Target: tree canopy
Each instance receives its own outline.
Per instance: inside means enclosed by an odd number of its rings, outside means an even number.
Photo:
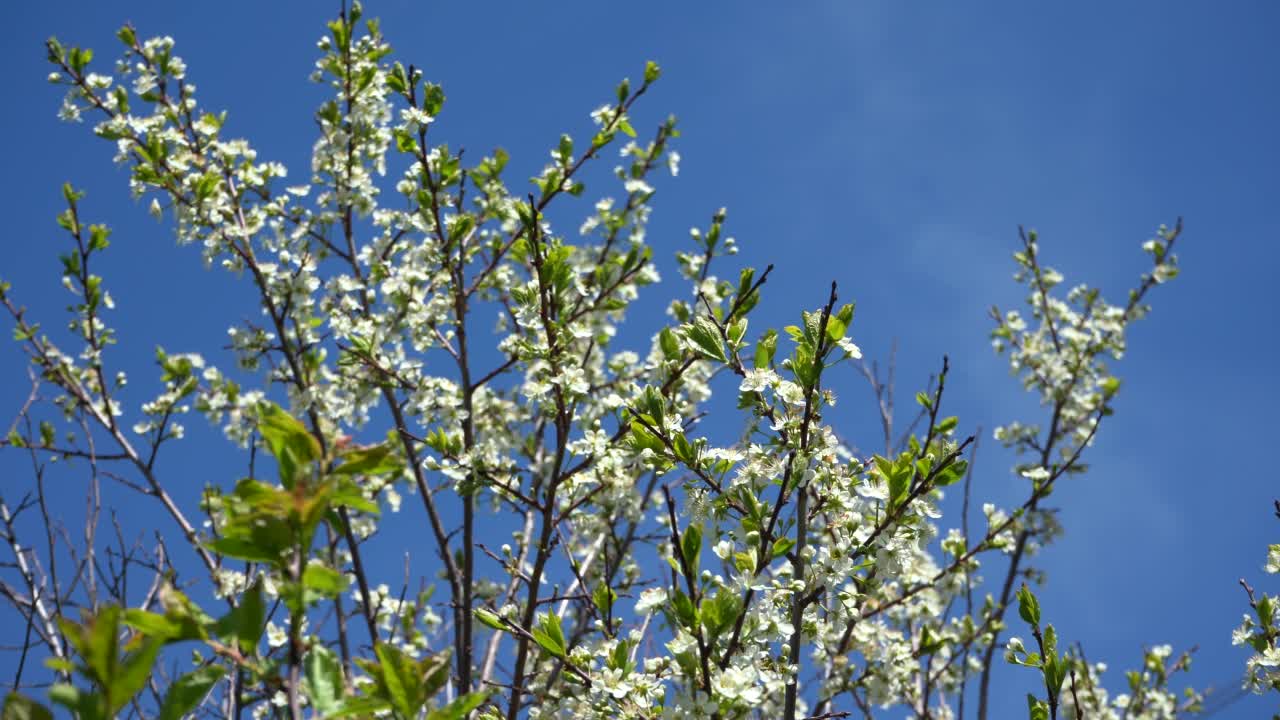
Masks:
[[[50,718],[52,705],[85,719],[130,716],[484,718],[868,718],[888,707],[921,718],[991,715],[994,667],[1012,662],[1038,677],[1027,711],[1036,718],[1175,718],[1204,709],[1204,694],[1183,686],[1192,651],[1154,644],[1119,682],[1040,606],[1033,557],[1062,532],[1052,492],[1089,470],[1083,459],[1124,395],[1115,368],[1158,287],[1177,278],[1180,219],[1146,239],[1130,291],[1115,299],[1052,268],[1036,232],[1019,230],[1011,268],[1025,305],[991,310],[991,343],[1041,414],[997,427],[991,437],[1016,453],[1024,499],[1000,508],[973,491],[979,432],[948,411],[949,359],[921,384],[907,417],[896,415],[894,370],[863,360],[852,303],[834,281],[805,298],[770,297],[768,268],[740,267],[722,208],[677,251],[661,328],[638,344],[624,330],[641,294],[661,293],[659,263],[646,232],[659,175],[679,172],[675,117],[642,128],[634,112],[663,71],[645,62],[594,111],[588,137],[562,135],[528,187],[511,182],[508,153],[453,150],[432,129],[446,107],[445,90],[392,52],[377,23],[355,2],[328,24],[313,77],[329,94],[314,114],[312,165],[301,180],[228,131],[225,112],[203,106],[173,40],[122,27],[114,67],[88,49],[49,39],[50,82],[66,89],[61,114],[111,144],[135,194],[213,269],[231,273],[259,312],[201,348],[153,350],[161,391],[137,408],[118,400],[128,380],[115,358],[140,349],[116,346],[110,279],[94,271],[113,244],[90,199],[70,184],[64,187],[62,282],[72,299],[65,333],[0,284],[17,343],[31,360],[31,393],[3,444],[29,458],[32,476],[0,487],[0,535],[5,541],[6,643],[20,659],[3,718]],[[199,504],[183,503],[159,458],[183,453],[184,423],[215,425],[245,472],[205,486]],[[1257,691],[1279,687],[1276,600],[1244,584],[1252,612],[1234,640],[1252,647],[1247,683]],[[848,438],[830,422],[830,372],[849,365],[868,379],[883,432]],[[409,541],[403,576],[376,576],[368,567],[389,531]],[[775,329],[750,323],[761,303],[795,303],[795,324]],[[87,481],[73,493],[43,482],[44,467],[69,462]],[[129,507],[103,518],[104,483],[127,493]],[[74,531],[64,520],[73,500],[86,508]],[[945,496],[964,498],[957,520],[945,516]],[[1267,572],[1280,572],[1280,545],[1271,545]],[[612,177],[591,169],[620,156]],[[159,524],[144,544],[131,539]]]

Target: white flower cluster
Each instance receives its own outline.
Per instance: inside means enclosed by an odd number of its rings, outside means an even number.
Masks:
[[[1170,687],[1171,678],[1177,673],[1186,673],[1190,667],[1191,657],[1188,652],[1174,658],[1172,647],[1160,644],[1145,651],[1142,669],[1126,672],[1128,692],[1110,695],[1101,683],[1101,674],[1107,670],[1106,662],[1090,664],[1080,661],[1075,664],[1075,675],[1064,689],[1059,714],[1063,717],[1082,716],[1104,720],[1175,720],[1200,710],[1205,696],[1189,688],[1179,691]]]
[[[1261,593],[1255,596],[1253,588],[1243,582],[1254,615],[1244,615],[1241,625],[1233,631],[1232,640],[1233,645],[1247,645],[1253,651],[1246,663],[1244,688],[1256,693],[1280,692],[1280,596]],[[1267,574],[1280,574],[1280,544],[1270,544],[1268,548],[1267,558],[1264,569]]]
[[[1170,251],[1181,229],[1160,228],[1159,239],[1147,242],[1143,247],[1153,258],[1157,270],[1145,275],[1124,306],[1111,305],[1101,298],[1099,291],[1086,285],[1076,285],[1062,298],[1053,290],[1064,281],[1062,274],[1041,264],[1036,233],[1023,234],[1024,247],[1014,256],[1020,267],[1014,278],[1028,288],[1027,304],[1035,321],[1032,326],[1018,311],[992,312],[998,326],[991,332],[996,352],[1008,352],[1011,373],[1019,376],[1026,390],[1038,394],[1043,405],[1052,408],[1052,421],[1047,437],[1040,437],[1040,427],[1015,423],[995,429],[995,438],[1021,452],[1043,453],[1044,447],[1056,447],[1057,457],[1044,457],[1041,466],[1054,462],[1068,463],[1080,447],[1091,441],[1096,425],[1119,386],[1119,381],[1108,369],[1107,360],[1121,360],[1126,348],[1125,331],[1128,324],[1144,316],[1150,308],[1142,302],[1150,287],[1175,276],[1176,258]]]

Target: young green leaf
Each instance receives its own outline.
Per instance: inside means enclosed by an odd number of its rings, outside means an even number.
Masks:
[[[509,629],[497,614],[484,608],[475,608],[472,615],[481,623],[493,629],[500,631],[508,631]]]
[[[600,583],[596,587],[592,594],[593,603],[603,617],[608,617],[611,615],[612,608],[618,597],[616,592],[604,583]]]
[[[342,718],[353,717],[364,718],[377,716],[392,709],[391,703],[383,697],[355,697],[347,699],[338,709],[326,716],[326,720],[330,718]]]
[[[772,363],[776,352],[778,333],[773,329],[769,329],[761,338],[757,343],[754,355],[753,364],[756,369],[763,369],[768,368]]]
[[[783,537],[775,540],[771,548],[770,557],[774,559],[785,556],[796,544],[795,539]]]
[[[53,715],[50,710],[41,704],[27,697],[16,692],[10,692],[5,699],[3,707],[0,711],[0,720],[53,720]]]
[[[1019,614],[1022,619],[1034,628],[1039,627],[1041,615],[1040,607],[1037,599],[1025,582],[1017,592],[1017,596],[1019,604]]]
[[[691,525],[686,530],[681,540],[683,557],[688,568],[688,576],[691,581],[696,581],[698,576],[699,563],[702,544],[702,536],[701,525]]]
[[[230,639],[235,642],[241,652],[251,655],[256,652],[256,648],[265,629],[266,609],[262,587],[262,580],[259,576],[241,597],[239,604],[219,620],[213,627],[213,631],[217,636]]]
[[[689,596],[677,589],[672,598],[672,607],[677,621],[679,625],[692,630],[698,623],[698,612]]]
[[[269,450],[278,463],[282,483],[287,489],[292,487],[299,472],[309,463],[321,458],[321,449],[318,441],[310,433],[303,424],[291,416],[278,406],[268,403],[260,407],[258,428],[267,444]]]
[[[538,626],[531,630],[532,637],[541,647],[554,657],[562,658],[566,657],[567,649],[559,618],[553,611],[543,616]]]
[[[74,686],[66,683],[59,683],[50,687],[48,694],[51,701],[70,710],[78,720],[106,720],[109,716],[104,707],[105,701],[100,694],[89,692],[83,692]]]
[[[345,590],[348,585],[347,577],[333,569],[318,564],[310,564],[304,569],[302,577],[302,583],[305,588],[327,597],[335,596]]]
[[[121,658],[115,674],[106,683],[108,712],[112,715],[128,704],[146,685],[153,671],[156,659],[164,643],[161,639],[147,638],[140,649],[127,653]]]
[[[486,691],[477,691],[462,695],[445,706],[428,712],[426,720],[464,720],[470,712],[481,706],[487,699],[490,693]]]
[[[332,651],[322,645],[316,644],[309,649],[304,660],[304,681],[308,697],[312,706],[320,717],[327,717],[336,713],[341,706],[343,691],[342,667],[339,660]]]
[[[647,61],[644,72],[644,80],[646,84],[655,82],[660,77],[661,73],[660,67],[653,61]]]
[[[209,693],[212,688],[225,674],[226,668],[220,665],[212,664],[197,669],[180,677],[170,685],[157,716],[158,720],[180,720],[191,712]]]
[[[1050,720],[1049,705],[1043,701],[1039,700],[1029,693],[1027,699],[1029,711],[1029,720]]]
[[[693,323],[683,326],[682,332],[694,351],[705,358],[725,362],[727,358],[719,330],[708,318],[699,316]]]
[[[421,680],[416,671],[416,663],[400,649],[389,643],[379,643],[374,649],[379,662],[377,666],[381,687],[386,693],[386,698],[402,718],[410,718],[415,717],[422,704],[418,699]]]
[[[392,448],[387,442],[369,447],[358,447],[342,453],[339,457],[342,461],[332,472],[342,475],[365,475],[370,476],[381,475],[398,472],[403,469],[403,464],[394,453]]]

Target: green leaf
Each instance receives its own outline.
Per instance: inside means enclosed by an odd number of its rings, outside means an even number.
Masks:
[[[500,631],[510,631],[497,614],[484,608],[475,608],[472,615],[480,622],[490,628]]]
[[[420,678],[414,676],[417,664],[400,650],[389,644],[379,643],[375,648],[381,671],[381,678],[391,704],[403,719],[415,717],[423,702],[418,700],[420,693]]]
[[[1046,689],[1051,696],[1056,696],[1060,693],[1067,671],[1066,663],[1054,653],[1047,652],[1044,661],[1043,671]]]
[[[319,119],[332,126],[338,125],[341,120],[341,112],[335,101],[330,100],[322,105],[316,114]]]
[[[681,354],[681,349],[677,338],[670,328],[664,328],[659,332],[659,346],[663,353],[664,358],[668,360],[674,360],[680,358]]]
[[[571,136],[567,134],[562,134],[556,151],[561,162],[567,164],[572,160],[573,154],[574,144]]]
[[[901,472],[892,477],[889,485],[890,493],[890,503],[891,507],[896,507],[902,504],[907,498],[909,494],[911,476],[910,472]]]
[[[1029,710],[1029,720],[1049,720],[1049,706],[1044,702],[1039,700],[1029,693],[1027,699]]]
[[[255,652],[265,628],[266,616],[266,605],[263,592],[263,582],[260,576],[241,597],[240,604],[219,620],[215,627],[215,631],[220,637],[234,638],[242,652],[251,654]]]
[[[672,442],[676,459],[690,467],[696,467],[698,459],[697,449],[687,439],[683,433],[679,433],[672,437]]]
[[[349,584],[345,576],[337,571],[322,565],[308,564],[302,574],[302,585],[307,589],[328,597],[332,597],[344,591]]]
[[[876,455],[874,461],[878,471],[885,481],[889,490],[888,504],[890,508],[895,508],[905,501],[909,494],[911,480],[914,474],[914,466],[909,455],[903,455],[897,463],[884,457]]]
[[[460,243],[475,226],[475,220],[470,214],[462,214],[455,217],[456,219],[449,228],[449,239],[450,243]]]
[[[120,663],[119,670],[110,682],[109,689],[110,704],[109,713],[113,715],[127,704],[146,684],[152,673],[158,654],[164,643],[160,639],[148,638],[139,650],[125,655]]]
[[[826,328],[827,342],[832,343],[837,342],[843,338],[847,329],[847,323],[843,322],[837,316],[833,315],[828,318]]]
[[[276,548],[262,546],[247,539],[224,537],[206,543],[205,547],[215,553],[227,557],[275,565],[280,559],[280,553]]]
[[[197,202],[201,202],[211,197],[216,192],[221,180],[220,174],[210,171],[201,176],[196,182],[194,188],[194,192]]]
[[[329,498],[330,505],[343,506],[373,515],[380,515],[380,509],[377,504],[366,497],[358,485],[345,476],[338,481]]]
[[[93,58],[93,51],[88,48],[84,48],[72,47],[68,56],[68,65],[77,73],[82,73],[85,68]]]
[[[650,385],[645,387],[637,400],[636,405],[642,414],[648,415],[648,424],[661,427],[666,410],[666,400],[660,390]]]
[[[672,599],[672,606],[677,620],[680,625],[686,628],[691,629],[695,628],[698,623],[698,613],[691,600],[683,591],[676,589]]]
[[[147,636],[156,637],[167,640],[179,635],[181,627],[178,623],[164,615],[134,608],[124,610],[123,622],[127,625]]]
[[[16,325],[13,329],[12,336],[15,341],[22,342],[35,338],[39,328],[38,324],[30,325]]]
[[[549,612],[540,620],[539,625],[532,630],[531,634],[537,643],[553,656],[564,659],[567,655],[567,649],[559,618],[554,612]]]
[[[207,665],[184,675],[171,684],[159,711],[158,720],[179,720],[192,711],[208,694],[213,687],[225,674],[226,668],[220,665]]]
[[[1274,621],[1274,600],[1269,596],[1263,595],[1257,604],[1256,613],[1259,619],[1260,625],[1264,628],[1271,628]]]
[[[434,117],[438,115],[441,111],[446,98],[441,86],[433,83],[426,83],[424,87],[424,94],[423,109],[429,116]]]
[[[69,684],[63,683],[58,683],[49,688],[50,701],[67,708],[77,715],[79,720],[104,720],[108,717],[98,696],[91,693],[86,693]]]
[[[395,148],[402,153],[415,153],[417,149],[417,143],[413,136],[408,132],[397,129],[394,133]]]
[[[616,592],[604,583],[600,583],[596,587],[592,594],[593,603],[603,616],[610,617],[613,605],[618,597]]]
[[[210,632],[216,624],[203,610],[177,589],[169,585],[162,588],[160,598],[165,611],[163,618],[169,624],[162,628],[162,632],[155,635],[169,643],[187,640],[208,640]],[[125,614],[124,622],[138,628],[145,634],[151,634],[139,624],[135,626],[130,620],[142,620],[144,624],[153,619],[140,617],[153,615],[139,610],[128,610]]]
[[[787,362],[799,384],[806,389],[812,389],[818,381],[820,370],[820,364],[814,354],[811,346],[806,343],[801,343],[794,348],[792,356]]]
[[[842,306],[831,318],[835,320],[841,324],[846,330],[851,323],[854,315],[855,307],[854,303],[849,303]],[[834,338],[838,340],[840,338]]]
[[[665,449],[660,439],[651,433],[639,419],[633,419],[630,424],[631,433],[629,438],[633,448],[638,451],[649,449],[656,453],[660,453]]]
[[[418,676],[423,678],[420,693],[422,702],[435,695],[448,681],[450,674],[449,652],[444,652],[424,657],[418,664]]]
[[[394,92],[401,94],[407,93],[408,85],[408,77],[404,67],[401,63],[396,62],[393,66],[391,71],[387,73],[386,80],[387,87]]]
[[[259,430],[280,467],[281,480],[286,488],[291,488],[301,467],[319,459],[322,453],[319,443],[308,431],[304,425],[276,405],[268,403],[262,406],[259,412]]]
[[[661,76],[661,70],[657,63],[653,61],[647,61],[644,72],[644,81],[646,84],[655,82]]]
[[[698,317],[694,322],[682,328],[685,338],[692,345],[694,350],[704,357],[726,363],[727,359],[718,328],[708,319],[704,317]]]
[[[1056,657],[1057,645],[1057,634],[1053,624],[1048,624],[1043,632],[1043,638],[1044,652],[1047,657],[1051,656]]]
[[[772,545],[770,557],[777,558],[785,555],[791,548],[795,546],[796,541],[790,538],[779,538]]]
[[[934,476],[934,485],[938,487],[944,487],[954,483],[962,479],[968,468],[968,462],[963,460],[956,460],[939,470]]]
[[[769,329],[757,343],[754,356],[754,367],[757,369],[763,369],[769,367],[773,361],[776,352],[778,333],[773,329]]]
[[[119,623],[121,608],[114,606],[104,606],[95,616],[86,613],[84,623],[77,623],[65,617],[58,617],[58,624],[63,633],[85,662],[88,675],[97,682],[109,687],[117,672],[119,656]]]
[[[1017,594],[1019,605],[1019,614],[1022,619],[1033,627],[1038,627],[1040,622],[1041,614],[1040,607],[1037,599],[1024,582]]]
[[[688,579],[696,582],[698,575],[699,563],[702,544],[702,533],[700,525],[690,525],[686,530],[682,539],[682,552],[688,571]]]
[[[444,707],[430,711],[427,716],[427,720],[463,720],[471,712],[482,705],[487,699],[490,693],[486,691],[477,691],[463,695]]]
[[[332,651],[322,645],[317,644],[312,646],[304,659],[304,681],[311,704],[319,717],[327,717],[336,713],[340,707],[343,694],[343,684],[341,664]]]
[[[919,655],[933,654],[946,645],[945,639],[934,636],[930,628],[926,625],[922,630],[919,648],[918,651]]]
[[[44,664],[47,668],[58,672],[70,674],[76,670],[76,664],[68,659],[53,657],[45,659]]]
[[[615,645],[613,650],[610,655],[606,660],[606,666],[611,669],[629,671],[629,653],[633,643],[627,640],[619,640]]]
[[[565,655],[563,648],[559,645],[543,631],[538,628],[534,628],[531,633],[533,638],[537,644],[554,657],[563,658]]]
[[[719,625],[721,621],[720,612],[720,606],[714,602],[713,598],[704,598],[700,605],[698,614],[701,623],[708,633],[714,636],[715,630]]]
[[[731,628],[737,619],[740,609],[740,602],[738,596],[732,592],[721,588],[712,598],[706,599],[702,602],[699,611],[699,619],[713,639]]]
[[[342,718],[355,716],[364,717],[371,717],[391,709],[391,705],[386,699],[371,697],[348,698],[340,708],[325,717],[330,718]]]
[[[54,720],[51,711],[41,704],[16,692],[10,692],[5,699],[3,708],[0,712],[0,720]]]
[[[90,241],[89,246],[91,250],[103,250],[110,246],[108,239],[111,231],[106,226],[94,224],[90,226]]]

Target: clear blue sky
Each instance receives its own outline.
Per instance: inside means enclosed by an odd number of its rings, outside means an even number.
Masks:
[[[682,173],[660,183],[650,238],[669,272],[671,252],[686,247],[686,230],[723,205],[748,264],[777,263],[757,325],[790,323],[800,308],[817,306],[830,279],[859,304],[852,334],[869,356],[883,358],[898,339],[903,406],[946,352],[954,368],[951,401],[964,426],[985,428],[976,495],[1008,506],[1024,490],[988,433],[998,423],[1039,418],[988,346],[986,307],[1020,301],[1009,275],[1019,222],[1041,230],[1044,255],[1072,281],[1094,282],[1118,299],[1144,265],[1138,245],[1159,223],[1185,216],[1181,278],[1154,294],[1155,313],[1133,330],[1118,410],[1089,456],[1094,471],[1054,493],[1067,534],[1040,559],[1049,576],[1041,601],[1062,634],[1111,664],[1109,687],[1118,691],[1145,644],[1199,645],[1196,681],[1233,689],[1245,656],[1229,639],[1247,605],[1236,578],[1278,590],[1261,572],[1267,542],[1280,538],[1269,502],[1280,493],[1269,458],[1277,429],[1277,299],[1271,286],[1280,258],[1274,230],[1280,160],[1279,4],[1209,2],[910,4],[853,2],[771,3],[453,3],[383,0],[367,3],[402,58],[443,84],[450,99],[436,135],[480,153],[500,144],[512,153],[516,178],[539,168],[560,132],[587,133],[587,115],[623,76],[637,77],[645,59],[660,61],[666,74],[637,114],[643,126],[673,112],[681,118]],[[125,172],[110,165],[111,147],[54,119],[61,92],[45,83],[42,41],[51,34],[114,58],[113,30],[130,19],[143,35],[172,34],[208,109],[229,109],[230,129],[305,179],[318,91],[306,81],[331,2],[115,3],[63,0],[11,7],[1,53],[9,82],[0,130],[6,161],[0,185],[6,227],[0,247],[0,273],[49,328],[61,324],[57,255],[67,242],[53,224],[63,180],[89,189],[83,214],[116,228],[112,256],[100,269],[117,300],[123,366],[134,371],[135,404],[156,389],[147,364],[153,344],[225,358],[206,340],[252,309],[229,277],[200,271],[198,257],[127,199]],[[871,445],[877,425],[869,390],[847,371],[834,421],[843,434]],[[190,474],[189,502],[215,471],[171,456],[172,475]],[[27,388],[9,381],[0,386],[0,421],[6,429]],[[0,452],[0,492],[26,480],[21,458]],[[1216,717],[1257,718],[1275,704],[1250,699]],[[1009,717],[1025,713],[1020,686],[1028,670],[1007,679]],[[22,355],[0,348],[0,378],[22,373]],[[207,451],[222,447],[192,419],[192,444]],[[673,282],[650,295],[684,291]]]

